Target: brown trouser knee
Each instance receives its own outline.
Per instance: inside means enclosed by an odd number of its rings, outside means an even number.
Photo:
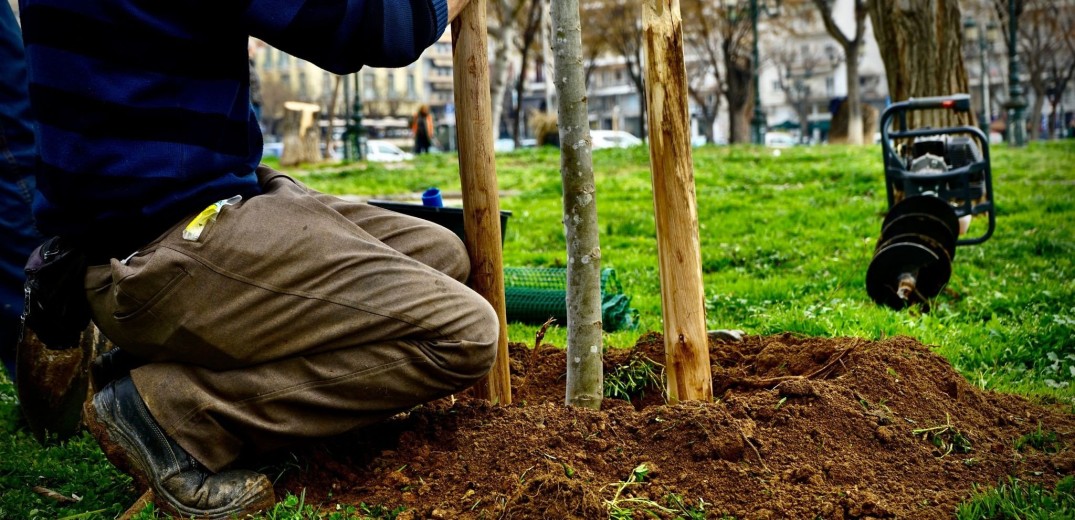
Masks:
[[[305,439],[330,436],[381,420],[410,407],[466,388],[487,372],[495,355],[499,322],[487,302],[464,285],[470,264],[461,241],[450,231],[430,223],[362,203],[352,203],[313,191],[280,173],[260,169],[264,194],[224,208],[196,242],[181,237],[186,220],[129,258],[88,268],[86,286],[97,326],[118,346],[152,362],[131,372],[136,385],[158,423],[188,451],[211,469],[220,470],[244,451],[264,451]]]

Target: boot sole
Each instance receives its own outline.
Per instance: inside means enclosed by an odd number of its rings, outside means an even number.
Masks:
[[[252,498],[249,503],[224,510],[214,510],[210,511],[194,509],[184,506],[159,486],[153,486],[147,472],[143,468],[148,466],[123,432],[100,420],[94,400],[89,400],[85,403],[83,417],[89,431],[97,441],[108,460],[119,470],[132,476],[140,494],[152,488],[156,499],[154,503],[163,510],[178,517],[214,520],[220,520],[247,515],[268,509],[275,505],[275,495],[271,483],[264,475],[257,484],[247,491],[247,496]]]

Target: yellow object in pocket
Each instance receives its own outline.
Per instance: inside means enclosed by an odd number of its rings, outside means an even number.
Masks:
[[[211,223],[215,221],[219,213],[224,206],[236,204],[242,200],[242,195],[237,195],[232,197],[218,201],[208,206],[193,219],[188,224],[183,231],[182,238],[189,241],[198,241],[205,228]]]

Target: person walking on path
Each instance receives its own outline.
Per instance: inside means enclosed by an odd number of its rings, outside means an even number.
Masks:
[[[158,507],[180,517],[226,518],[270,507],[275,499],[266,476],[236,465],[241,456],[344,433],[471,386],[491,368],[500,331],[493,307],[465,285],[470,265],[463,243],[450,231],[422,220],[319,193],[284,174],[259,165],[263,139],[251,109],[247,39],[250,35],[337,74],[353,73],[364,66],[397,67],[411,63],[440,36],[466,0],[261,0],[226,6],[216,2],[162,2],[142,0],[20,0],[42,168],[38,173],[35,212],[40,229],[81,251],[87,258],[82,287],[95,324],[118,348],[145,363],[107,383],[85,407],[85,421],[111,462],[155,493]]]
[[[414,152],[416,155],[429,152],[434,140],[434,130],[432,118],[428,105],[422,104],[412,119],[411,129],[414,136]]]

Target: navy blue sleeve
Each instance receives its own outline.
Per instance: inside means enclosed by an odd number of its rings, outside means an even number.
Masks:
[[[447,26],[447,0],[251,0],[243,15],[250,34],[288,53],[311,62],[326,70],[339,74],[354,72],[365,65],[379,67],[400,67],[415,62],[424,50],[438,40]]]

